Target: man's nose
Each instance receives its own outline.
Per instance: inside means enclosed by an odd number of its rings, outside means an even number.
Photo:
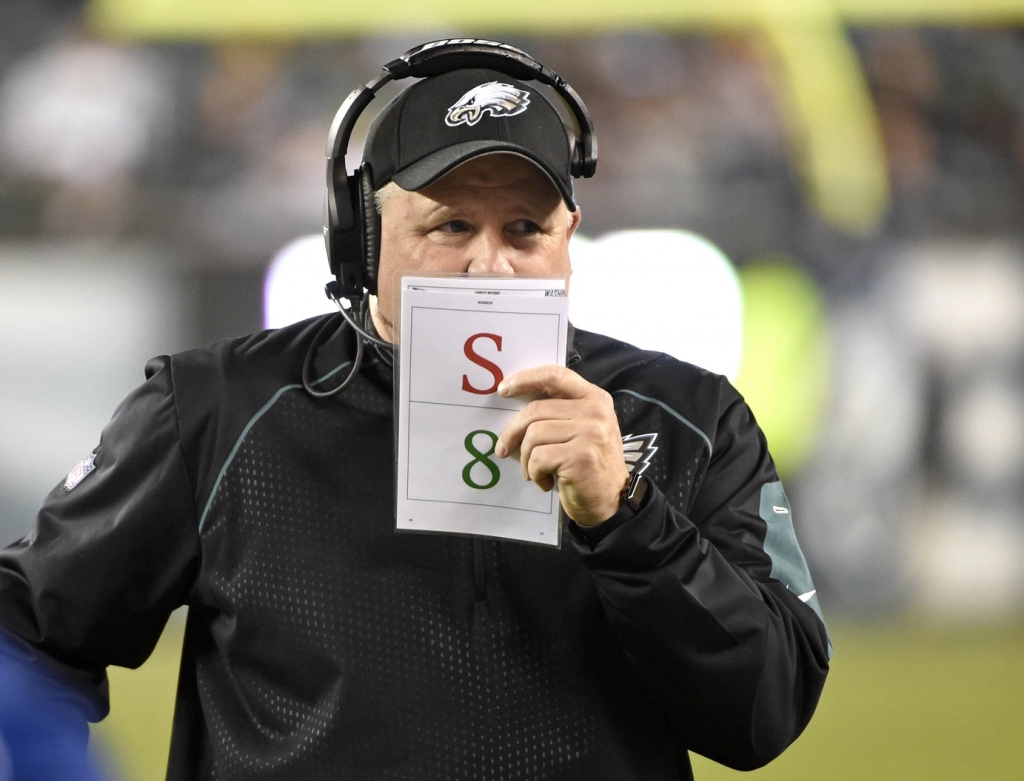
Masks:
[[[509,245],[503,233],[483,231],[476,237],[470,248],[472,255],[467,270],[469,274],[489,274],[510,275],[514,273],[514,268],[511,262],[511,258],[514,248]]]

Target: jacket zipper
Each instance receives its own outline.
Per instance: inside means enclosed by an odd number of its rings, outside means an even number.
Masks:
[[[474,583],[474,596],[476,602],[484,602],[486,599],[486,577],[483,541],[478,538],[472,538],[473,561]]]

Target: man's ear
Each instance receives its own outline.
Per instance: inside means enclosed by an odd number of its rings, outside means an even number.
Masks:
[[[566,239],[567,241],[566,248],[568,248],[568,242],[579,226],[581,219],[581,210],[578,204],[575,211],[567,211],[568,217],[568,225]],[[566,278],[566,294],[568,295],[571,277],[573,270],[570,257],[568,276]]]
[[[581,221],[581,209],[578,204],[575,211],[568,211],[569,224],[567,231],[567,239],[571,238],[577,228],[578,228]]]

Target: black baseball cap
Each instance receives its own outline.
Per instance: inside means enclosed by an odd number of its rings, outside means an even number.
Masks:
[[[517,154],[535,163],[550,179],[571,211],[576,211],[571,172],[572,146],[567,128],[556,110],[540,90],[497,71],[486,69],[464,69],[426,78],[407,88],[386,106],[371,124],[364,148],[364,162],[369,164],[374,191],[391,180],[405,190],[414,191],[424,188],[464,162],[481,155],[502,152]]]

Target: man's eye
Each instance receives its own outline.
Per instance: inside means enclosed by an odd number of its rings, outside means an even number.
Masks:
[[[450,233],[462,233],[468,231],[469,227],[468,223],[462,220],[451,220],[439,226],[439,230]]]
[[[527,235],[539,232],[541,230],[539,225],[531,220],[523,219],[514,222],[510,227],[511,231],[518,234],[523,234]]]

